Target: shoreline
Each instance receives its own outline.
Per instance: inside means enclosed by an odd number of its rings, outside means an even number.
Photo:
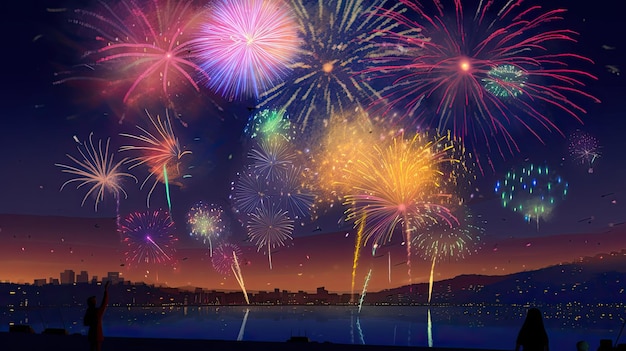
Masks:
[[[340,344],[325,342],[307,341],[306,337],[295,337],[293,341],[277,342],[215,340],[191,339],[168,339],[121,337],[106,337],[102,346],[103,350],[128,351],[142,350],[161,351],[178,349],[203,350],[254,351],[262,350],[285,351],[297,350],[302,351],[409,351],[503,351],[501,350],[453,348],[435,348],[408,346],[369,345],[349,344]],[[86,335],[74,334],[70,335],[58,334],[39,334],[23,332],[0,332],[0,344],[5,351],[38,351],[52,348],[67,351],[85,351],[88,347]]]

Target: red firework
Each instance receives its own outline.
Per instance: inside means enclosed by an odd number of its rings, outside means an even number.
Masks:
[[[557,125],[540,107],[551,106],[565,112],[581,123],[580,115],[586,112],[583,107],[569,98],[582,96],[598,102],[600,101],[583,90],[585,78],[596,79],[592,74],[571,67],[571,63],[592,62],[588,58],[572,53],[559,51],[563,42],[575,42],[577,33],[567,29],[554,29],[551,23],[562,19],[565,9],[544,10],[539,6],[522,7],[523,0],[501,1],[504,7],[496,8],[495,1],[481,1],[476,9],[467,11],[460,0],[453,0],[453,8],[445,8],[441,0],[433,0],[433,4],[427,8],[416,0],[399,0],[411,11],[403,12],[380,10],[379,14],[398,23],[398,30],[383,32],[386,42],[382,44],[384,55],[376,59],[382,64],[367,72],[378,78],[394,79],[373,107],[384,109],[386,113],[402,110],[400,114],[410,118],[420,127],[451,131],[470,145],[486,145],[488,153],[496,150],[504,157],[520,150],[514,138],[515,128],[526,129],[542,142],[540,130],[562,133]]]
[[[101,0],[98,10],[74,10],[75,18],[70,21],[88,29],[98,45],[94,50],[86,51],[83,66],[90,68],[89,76],[81,76],[73,73],[71,77],[60,80],[55,83],[77,80],[88,80],[104,82],[100,95],[120,96],[124,105],[143,105],[154,100],[165,102],[169,107],[173,107],[175,98],[192,89],[199,93],[198,79],[209,79],[205,72],[193,62],[194,56],[192,36],[204,11],[189,0],[175,2],[170,0],[155,0],[138,2],[131,0],[123,0],[113,6]]]

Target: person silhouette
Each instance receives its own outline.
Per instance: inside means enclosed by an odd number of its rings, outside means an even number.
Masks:
[[[529,308],[526,318],[518,334],[516,341],[516,351],[549,351],[549,346],[547,333],[544,326],[542,315],[539,309],[535,308]]]
[[[90,296],[87,300],[88,307],[84,317],[84,325],[89,327],[87,336],[90,347],[90,351],[101,351],[101,346],[104,339],[102,328],[102,318],[108,304],[108,289],[111,281],[106,281],[104,288],[104,295],[100,307],[96,307],[96,296]]]
[[[576,347],[577,351],[589,351],[589,345],[586,341],[582,340],[577,342]]]

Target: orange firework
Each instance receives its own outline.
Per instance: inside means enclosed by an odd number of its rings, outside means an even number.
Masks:
[[[150,179],[154,179],[152,186],[148,194],[147,201],[147,206],[150,207],[150,197],[156,186],[160,182],[165,183],[169,201],[169,191],[168,184],[173,182],[181,176],[180,169],[181,158],[187,154],[191,154],[191,151],[183,151],[178,140],[174,134],[168,112],[166,111],[166,118],[164,119],[157,115],[154,120],[148,111],[146,111],[148,118],[156,133],[153,133],[143,127],[137,126],[138,129],[142,131],[142,134],[136,135],[124,133],[120,133],[120,136],[128,137],[138,142],[136,145],[127,145],[120,147],[119,151],[141,151],[141,155],[130,159],[126,162],[131,163],[129,169],[144,165],[148,167],[149,173],[141,185],[142,189],[147,184]]]

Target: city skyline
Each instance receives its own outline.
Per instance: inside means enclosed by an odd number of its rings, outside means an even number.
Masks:
[[[20,281],[24,282],[39,278],[43,265],[52,275],[69,268],[77,271],[104,272],[119,271],[129,280],[163,284],[174,287],[195,286],[211,289],[239,289],[234,277],[223,277],[213,269],[208,251],[202,244],[191,241],[189,245],[176,251],[178,265],[166,267],[145,266],[141,267],[127,267],[115,227],[115,219],[0,215],[3,231],[10,239],[5,246],[6,254],[3,260],[14,269],[0,275],[0,280]],[[242,273],[247,287],[256,291],[279,286],[286,289],[311,291],[322,285],[334,292],[350,292],[352,256],[344,254],[354,249],[354,232],[342,231],[295,238],[292,246],[283,248],[274,254],[275,267],[271,276],[267,274],[266,256],[251,245],[241,247],[243,252]],[[460,260],[453,259],[439,263],[435,272],[435,280],[447,279],[462,274],[499,275],[540,268],[565,262],[574,262],[583,257],[617,251],[626,246],[626,227],[616,226],[610,230],[584,235],[578,233],[544,237],[532,237],[486,238],[477,254]],[[363,251],[357,271],[357,286],[359,290],[367,271],[374,268],[369,289],[380,290],[409,284],[409,278],[406,271],[404,247],[398,242],[393,242],[388,246],[380,247],[374,257],[369,249]],[[420,259],[415,261],[413,283],[428,281],[429,261]],[[47,232],[51,226],[57,228],[59,234],[51,235]],[[391,260],[391,283],[389,279],[389,260]],[[325,241],[333,241],[334,245],[327,247]]]

